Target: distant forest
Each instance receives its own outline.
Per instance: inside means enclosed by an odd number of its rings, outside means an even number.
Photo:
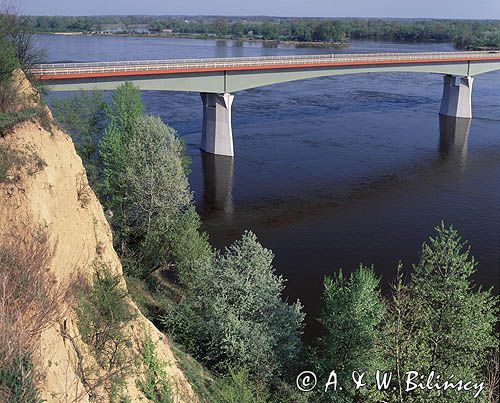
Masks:
[[[87,17],[53,16],[32,16],[26,17],[36,32],[68,32],[134,34],[176,36],[210,37],[236,39],[254,39],[308,42],[332,42],[343,44],[349,39],[369,39],[387,41],[405,41],[426,42],[430,41],[451,42],[458,48],[467,49],[486,47],[500,47],[500,20],[446,20],[424,19],[371,19],[343,18],[339,19],[319,18],[248,17],[156,16],[95,16]]]

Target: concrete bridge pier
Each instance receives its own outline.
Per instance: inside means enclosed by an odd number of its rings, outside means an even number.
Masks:
[[[440,115],[461,118],[472,118],[472,102],[471,104],[472,87],[474,78],[469,76],[461,77],[450,75],[445,75],[444,80],[443,93],[440,111]]]
[[[231,109],[234,96],[228,93],[221,94],[209,93],[200,93],[203,104],[203,121],[202,132],[201,149],[206,152],[214,154],[233,157],[234,153],[232,133],[231,114]]]

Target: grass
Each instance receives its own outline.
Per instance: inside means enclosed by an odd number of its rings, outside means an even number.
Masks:
[[[159,273],[155,272],[151,277],[150,281],[147,282],[137,277],[125,275],[128,290],[131,298],[137,305],[143,315],[145,316],[158,327],[162,330],[162,325],[160,319],[168,311],[174,307],[178,300],[182,297],[180,287],[172,282]]]
[[[0,182],[6,182],[9,178],[9,173],[10,169],[14,166],[18,166],[24,163],[24,159],[21,154],[17,151],[13,150],[6,145],[0,144]]]
[[[19,179],[19,175],[13,175],[11,172],[12,168],[18,170],[23,167],[26,168],[27,174],[30,176],[41,170],[46,166],[46,162],[35,152],[31,150],[25,153],[13,149],[7,145],[3,144],[0,144],[0,183],[5,182],[14,182]]]
[[[27,108],[20,111],[12,112],[6,112],[0,113],[0,133],[4,133],[6,132],[16,125],[22,122],[30,120],[36,117],[39,112],[39,108],[31,107],[32,108]]]
[[[207,400],[206,398],[211,395],[210,386],[213,383],[214,379],[210,372],[201,364],[188,354],[183,351],[181,346],[170,339],[169,341],[172,351],[181,370],[196,394],[200,399],[203,402]]]
[[[39,119],[40,123],[44,129],[50,132],[51,130],[51,123],[46,109],[42,106],[40,107],[30,107],[23,109],[19,111],[9,112],[0,112],[0,134],[5,134],[13,128],[18,124],[23,122],[30,121],[35,119]]]

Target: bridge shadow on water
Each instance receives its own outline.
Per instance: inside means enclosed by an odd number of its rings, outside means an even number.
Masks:
[[[203,178],[203,209],[206,214],[210,214],[223,215],[225,219],[230,219],[234,211],[233,200],[233,179],[234,161],[233,157],[217,155],[205,152],[200,150],[202,162]]]
[[[200,150],[203,179],[203,197],[200,204],[202,214],[214,225],[224,224],[224,228],[243,225],[248,207],[243,200],[237,207],[238,214],[235,213],[235,204],[233,200],[234,172],[234,158],[230,157],[211,154]],[[472,119],[439,116],[439,138],[436,159],[410,163],[408,167],[401,167],[401,173],[409,170],[413,172],[423,180],[428,176],[430,172],[434,175],[434,166],[439,165],[441,170],[457,173],[465,170],[467,162],[467,143]],[[373,177],[370,183],[364,183],[361,187],[353,183],[351,190],[348,195],[342,195],[332,188],[322,200],[281,200],[289,206],[285,211],[281,211],[278,216],[282,215],[283,224],[289,223],[290,216],[294,216],[293,221],[299,221],[303,215],[301,210],[307,209],[307,214],[311,215],[311,209],[316,215],[354,199],[358,200],[367,197],[371,197],[378,192],[386,192],[391,185],[391,178],[395,179],[393,185],[394,189],[402,187],[401,181],[391,175]],[[257,210],[264,212],[260,219],[269,223],[269,217],[265,217],[267,209],[270,215],[274,215],[277,201],[267,200],[273,205],[257,206]],[[280,221],[279,217],[275,216],[276,224]]]
[[[439,153],[440,157],[443,162],[448,161],[455,163],[459,166],[465,167],[467,159],[467,145],[469,132],[471,124],[471,119],[450,117],[439,115],[439,128],[440,132],[439,145]]]

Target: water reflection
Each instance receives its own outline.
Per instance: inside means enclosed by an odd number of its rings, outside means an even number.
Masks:
[[[449,117],[440,115],[439,118],[440,138],[439,143],[439,153],[442,160],[450,160],[456,163],[463,168],[465,167],[467,159],[467,150],[468,136],[471,124],[471,119]]]
[[[233,184],[233,165],[234,159],[231,157],[216,155],[200,151],[202,159],[204,188],[203,193],[203,207],[205,214],[217,215],[220,218],[231,219],[233,211],[233,200],[232,196]]]

